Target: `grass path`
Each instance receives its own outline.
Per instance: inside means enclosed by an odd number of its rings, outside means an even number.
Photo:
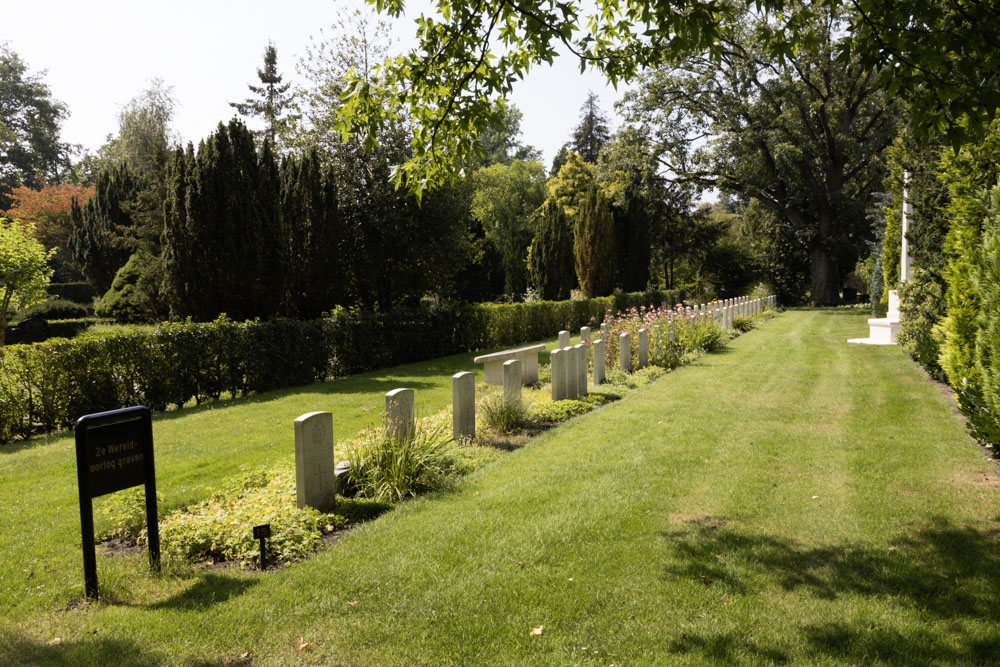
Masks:
[[[619,401],[557,428],[468,478],[453,492],[422,498],[354,531],[310,561],[264,575],[227,570],[203,573],[193,578],[130,578],[115,600],[65,611],[42,609],[0,633],[0,647],[19,661],[215,664],[248,658],[264,664],[531,664],[990,663],[1000,654],[1000,484],[995,469],[963,431],[950,403],[897,348],[846,345],[845,339],[865,330],[864,316],[854,311],[792,311],[737,340],[725,352],[704,357]],[[79,579],[77,566],[59,574]]]

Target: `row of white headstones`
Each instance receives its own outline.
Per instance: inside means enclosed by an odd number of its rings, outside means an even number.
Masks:
[[[297,499],[299,508],[308,506],[324,512],[332,510],[340,479],[349,471],[347,461],[335,466],[332,412],[311,412],[298,417],[294,422]],[[570,346],[570,331],[559,331],[558,346],[550,354],[552,400],[577,398],[588,393],[589,350],[593,348],[593,385],[602,385],[605,380],[606,340],[610,333],[606,323],[601,325],[601,338],[591,341],[591,328],[582,326],[580,334],[582,343]],[[685,308],[685,316],[691,318],[714,317],[725,328],[733,328],[736,317],[754,316],[767,309],[776,307],[776,297],[770,296],[762,299],[736,298]],[[386,435],[400,443],[415,433],[415,391],[410,388],[399,388],[385,393],[385,419]],[[475,373],[459,372],[452,376],[453,402],[453,434],[456,439],[474,437],[476,428],[475,401]],[[504,404],[520,402],[522,397],[522,360],[516,359],[504,362],[502,398]],[[619,334],[619,368],[631,373],[631,336],[627,333]],[[648,366],[649,331],[641,328],[638,333],[638,368]],[[653,336],[663,335],[662,327],[654,327]],[[673,332],[668,330],[665,335],[672,338]]]

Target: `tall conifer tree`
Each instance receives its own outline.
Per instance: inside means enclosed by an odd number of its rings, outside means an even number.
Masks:
[[[256,72],[261,85],[257,86],[248,83],[248,87],[254,95],[241,102],[231,102],[230,106],[236,109],[239,114],[245,117],[258,117],[264,120],[265,128],[263,135],[274,145],[280,135],[288,129],[290,123],[299,117],[288,113],[293,101],[288,93],[291,84],[282,84],[283,77],[278,73],[276,48],[270,41],[264,52],[264,68]]]
[[[574,224],[574,249],[576,273],[581,288],[588,297],[606,296],[613,291],[615,278],[615,251],[614,224],[610,209],[609,203],[596,185],[591,185],[582,202]]]
[[[581,108],[580,124],[573,131],[572,149],[581,155],[586,162],[596,165],[601,150],[608,141],[610,137],[607,118],[600,108],[598,97],[592,92],[588,92],[588,96]]]
[[[571,289],[575,286],[573,247],[571,231],[566,219],[565,211],[557,202],[550,198],[541,206],[538,230],[529,250],[529,269],[533,282],[541,297],[548,300],[564,300],[569,298]]]

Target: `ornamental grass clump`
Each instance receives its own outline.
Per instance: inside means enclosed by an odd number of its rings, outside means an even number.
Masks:
[[[384,427],[369,429],[345,444],[346,457],[350,464],[350,483],[358,496],[382,501],[397,502],[425,491],[435,490],[444,486],[454,464],[452,445],[453,440],[444,428],[425,429],[419,428],[410,436],[398,437]]]
[[[502,393],[496,391],[482,399],[479,404],[479,411],[483,418],[485,425],[492,431],[498,434],[510,434],[520,431],[529,423],[528,410],[522,401],[504,401]]]

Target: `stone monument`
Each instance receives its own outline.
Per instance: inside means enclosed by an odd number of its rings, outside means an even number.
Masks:
[[[888,310],[885,318],[868,318],[869,336],[865,338],[847,339],[849,343],[880,345],[894,345],[901,330],[901,326],[899,306],[900,302],[897,290],[890,290],[888,294]],[[904,171],[903,184],[903,203],[901,215],[902,235],[900,265],[900,282],[908,282],[911,274],[911,259],[908,252],[908,243],[907,236],[910,220],[913,214],[912,204],[909,198],[910,171]]]

